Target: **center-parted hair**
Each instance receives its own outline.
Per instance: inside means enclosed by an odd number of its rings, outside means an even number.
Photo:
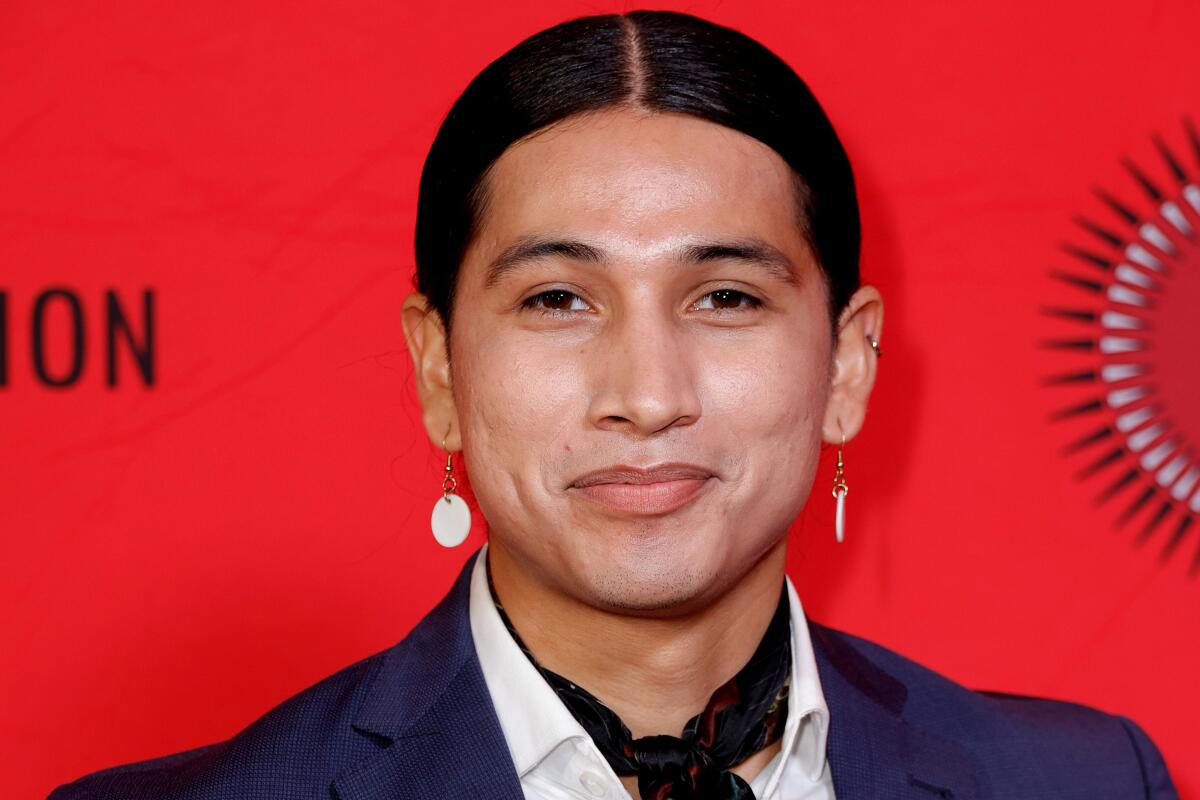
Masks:
[[[779,57],[744,33],[688,14],[666,11],[636,10],[625,13],[587,16],[565,21],[530,36],[487,66],[466,88],[446,116],[429,151],[420,180],[415,236],[416,288],[427,297],[449,333],[452,324],[456,282],[462,259],[488,209],[488,170],[508,147],[552,124],[580,114],[623,106],[653,111],[685,113],[745,133],[772,148],[793,169],[800,229],[812,248],[825,280],[832,328],[859,283],[860,219],[850,162],[829,120],[805,82]]]

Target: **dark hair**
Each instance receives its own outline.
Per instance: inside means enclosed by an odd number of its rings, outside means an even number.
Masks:
[[[860,222],[852,170],[848,158],[828,118],[803,80],[780,58],[746,34],[691,15],[667,11],[636,10],[625,13],[587,16],[565,21],[530,36],[487,66],[467,87],[446,115],[427,156],[420,182],[415,236],[417,289],[427,297],[449,333],[460,264],[487,208],[487,172],[508,147],[545,127],[578,114],[620,106],[685,113],[731,128],[757,139],[776,151],[794,171],[801,226],[824,275],[832,327],[859,284]]]

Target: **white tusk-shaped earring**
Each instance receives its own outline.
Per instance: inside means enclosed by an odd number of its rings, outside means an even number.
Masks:
[[[843,451],[845,440],[843,432],[841,442],[839,446],[837,462],[832,493],[836,500],[835,528],[836,540],[840,543],[844,541],[844,517],[845,497],[849,490],[844,479],[844,470]]]

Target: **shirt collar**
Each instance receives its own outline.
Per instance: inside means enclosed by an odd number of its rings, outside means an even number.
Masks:
[[[798,759],[803,772],[813,783],[819,780],[824,769],[830,716],[821,686],[814,651],[800,598],[790,578],[785,575],[790,610],[792,671],[788,702],[788,712],[783,733],[780,759],[768,782],[763,797],[771,796],[782,777],[785,759],[793,758]]]
[[[474,644],[493,704],[519,776],[523,778],[565,740],[591,738],[510,636],[497,611],[488,586],[485,567],[488,542],[484,543],[474,564],[470,588],[469,617]],[[769,796],[782,777],[786,759],[798,758],[804,773],[815,782],[824,768],[830,715],[820,685],[813,648],[800,599],[789,577],[785,577],[790,609],[792,668],[788,710],[779,757],[775,758],[764,796]]]
[[[485,565],[488,543],[484,542],[476,560],[471,578],[469,609],[470,623],[478,658],[503,732],[512,754],[518,775],[523,777],[564,741],[573,738],[590,739],[588,734],[513,640],[495,607],[488,585]]]

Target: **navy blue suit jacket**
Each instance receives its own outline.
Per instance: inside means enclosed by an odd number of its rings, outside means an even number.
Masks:
[[[228,740],[168,756],[99,771],[53,791],[49,800],[385,800],[483,799],[522,800],[523,794],[474,649],[468,615],[469,575],[478,550],[469,559],[447,595],[395,646],[351,665],[285,701]],[[1146,734],[1131,720],[1077,704],[968,689],[878,645],[809,621],[819,675],[831,715],[827,753],[838,800],[908,799],[1121,800],[1178,798],[1161,756]]]

